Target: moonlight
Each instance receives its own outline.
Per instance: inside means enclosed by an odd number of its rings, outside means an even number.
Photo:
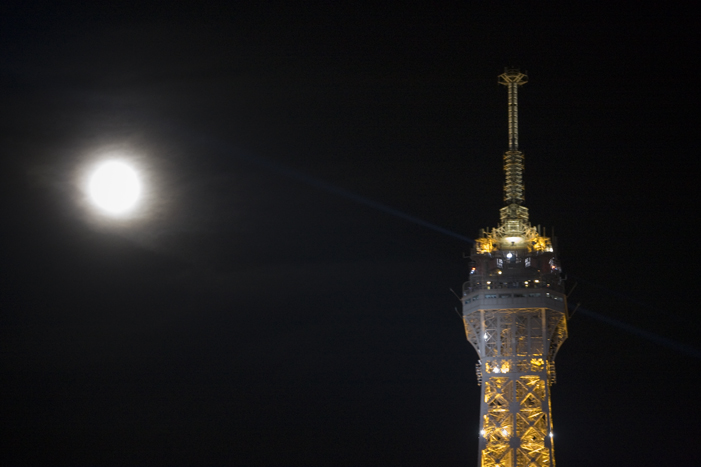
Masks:
[[[97,166],[90,176],[87,191],[92,202],[105,213],[112,215],[125,215],[134,209],[140,199],[141,191],[141,184],[137,173],[131,166],[119,161],[107,161]]]

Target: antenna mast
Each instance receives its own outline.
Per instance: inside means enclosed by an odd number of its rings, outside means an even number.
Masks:
[[[518,87],[528,82],[528,78],[525,73],[521,73],[519,69],[506,68],[504,73],[499,76],[499,83],[508,87],[508,150],[504,155],[504,168],[506,176],[506,182],[504,188],[504,199],[506,206],[513,205],[522,205],[525,199],[524,194],[525,189],[523,183],[524,157],[518,148]]]

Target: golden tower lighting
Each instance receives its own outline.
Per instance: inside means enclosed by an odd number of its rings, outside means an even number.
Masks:
[[[523,182],[524,156],[518,147],[518,88],[527,82],[527,76],[516,69],[507,69],[499,77],[499,83],[508,87],[508,149],[503,156],[506,179],[504,190],[505,206],[500,209],[499,227],[481,230],[471,254],[470,280],[463,285],[463,319],[468,340],[481,357],[476,369],[481,392],[479,467],[550,467],[555,465],[550,400],[550,387],[555,381],[555,355],[567,336],[566,295],[554,237],[546,237],[545,231],[531,225],[524,201],[524,187]]]

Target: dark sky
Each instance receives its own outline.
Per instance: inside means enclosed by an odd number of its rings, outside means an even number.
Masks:
[[[698,337],[699,169],[698,15],[680,8],[581,9],[528,2],[485,2],[483,7],[390,4],[364,9],[354,2],[240,3],[89,4],[6,2],[0,12],[0,181],[1,199],[0,434],[2,465],[476,466],[479,395],[474,369],[478,357],[466,340],[453,294],[467,278],[466,253],[480,228],[496,226],[502,201],[502,154],[506,149],[506,91],[496,81],[505,66],[521,66],[531,79],[520,91],[520,143],[526,155],[526,201],[533,223],[556,229],[573,305],[582,304],[570,322],[570,337],[560,351],[552,400],[558,466],[700,466],[701,348]],[[93,164],[117,151],[141,170],[148,191],[138,216],[114,221],[96,212],[86,201],[83,178]],[[425,221],[412,223],[397,212]]]

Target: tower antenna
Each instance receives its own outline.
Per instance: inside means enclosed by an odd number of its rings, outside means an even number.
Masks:
[[[504,186],[504,200],[506,206],[513,205],[522,205],[525,199],[524,194],[525,189],[523,182],[524,160],[523,153],[519,151],[518,138],[518,88],[528,82],[527,75],[514,68],[506,68],[504,73],[499,76],[499,83],[506,86],[508,91],[508,149],[504,156],[504,167],[506,178],[506,182]]]

